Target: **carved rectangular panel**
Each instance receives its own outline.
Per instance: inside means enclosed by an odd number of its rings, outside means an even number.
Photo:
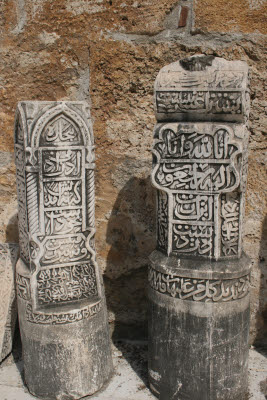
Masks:
[[[158,248],[170,254],[178,254],[182,256],[195,256],[214,259],[239,257],[241,253],[241,238],[243,211],[243,199],[242,194],[245,189],[247,159],[245,155],[248,141],[248,131],[244,125],[230,124],[202,123],[169,123],[159,124],[155,127],[153,152],[154,158],[152,176],[152,182],[158,190]]]
[[[93,266],[89,264],[80,264],[82,265],[67,266],[49,269],[40,271],[37,276],[37,287],[40,304],[54,304],[63,302],[72,302],[70,301],[96,297],[97,295],[97,287],[95,271]]]
[[[16,117],[15,132],[15,146],[17,173],[17,183],[19,210],[19,222],[21,258],[29,272],[31,278],[18,274],[17,279],[18,294],[22,299],[30,301],[34,310],[41,311],[51,306],[58,307],[82,301],[96,302],[100,295],[98,272],[95,258],[94,239],[95,228],[94,223],[94,147],[90,116],[87,104],[82,102],[24,102],[19,104]]]

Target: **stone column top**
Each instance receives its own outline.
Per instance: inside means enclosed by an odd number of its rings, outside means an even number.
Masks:
[[[156,117],[158,121],[218,121],[243,122],[248,118],[249,110],[249,97],[248,93],[249,81],[249,71],[248,66],[245,62],[239,61],[230,61],[217,57],[201,55],[191,57],[180,60],[163,67],[156,78],[154,90],[154,104]]]
[[[83,138],[83,144],[87,147],[94,146],[94,141],[90,109],[88,103],[84,101],[20,101],[17,106],[15,118],[15,132],[17,135],[14,142],[24,145],[25,148],[30,147],[34,148],[39,146],[39,138],[48,120],[52,120],[56,121],[57,117],[62,117],[70,121],[73,126],[73,132],[66,135],[60,136],[66,146],[75,144],[76,139],[75,130],[79,131]],[[50,139],[48,136],[48,142],[56,145],[59,140],[54,140],[53,135]]]

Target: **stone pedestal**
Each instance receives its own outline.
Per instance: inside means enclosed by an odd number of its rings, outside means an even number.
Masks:
[[[245,63],[228,61],[204,56],[198,56],[172,64],[161,70],[155,82],[155,104],[157,120],[162,121],[155,126],[154,137],[152,183],[157,189],[158,224],[157,229],[157,248],[150,257],[151,264],[149,272],[149,377],[151,390],[161,400],[245,400],[247,395],[247,368],[248,358],[250,261],[242,251],[242,229],[247,171],[248,130],[246,124],[249,109],[248,80],[248,69]]]
[[[15,267],[18,257],[19,248],[17,244],[3,243],[0,246],[0,362],[12,351],[13,339],[17,318],[17,306],[15,290]]]
[[[26,382],[30,392],[42,399],[72,400],[96,393],[110,378],[113,372],[105,299],[102,278],[97,267],[94,240],[95,229],[94,220],[94,148],[92,128],[88,106],[83,102],[23,102],[18,104],[15,126],[15,146],[19,211],[20,258],[17,264],[16,277],[19,319],[22,342]]]
[[[150,349],[149,375],[151,391],[162,400],[177,399],[197,399],[201,400],[220,399],[245,399],[247,387],[248,340],[249,332],[249,260],[244,254],[239,260],[223,261],[212,263],[206,261],[182,260],[178,266],[177,257],[166,257],[160,252],[156,251],[150,256],[151,264],[149,272],[149,292],[151,325],[149,323]]]

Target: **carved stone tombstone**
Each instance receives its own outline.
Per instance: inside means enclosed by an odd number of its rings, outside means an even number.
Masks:
[[[94,239],[95,230],[94,215],[94,173],[95,163],[93,133],[88,105],[83,102],[33,102],[27,101],[19,103],[16,114],[15,125],[15,148],[19,219],[20,258],[17,264],[16,275],[19,321],[22,340],[26,383],[31,393],[41,398],[64,400],[76,399],[92,394],[101,388],[110,378],[113,370],[109,337],[106,306],[102,278],[97,266]]]
[[[15,291],[15,267],[18,256],[18,252],[19,248],[17,244],[5,243],[1,243],[0,246],[0,362],[10,353],[12,349],[14,333],[17,319],[17,307]]]
[[[157,249],[150,255],[149,286],[150,316],[149,329],[149,375],[151,391],[162,400],[246,400],[247,390],[248,337],[249,333],[249,295],[250,261],[242,251],[242,230],[247,172],[248,142],[247,120],[249,111],[248,68],[245,63],[204,56],[197,56],[168,65],[160,71],[155,83],[155,110],[158,123],[155,128],[154,135],[152,182],[157,189]]]

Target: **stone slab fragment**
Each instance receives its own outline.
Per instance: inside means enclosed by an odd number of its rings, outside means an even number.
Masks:
[[[14,280],[15,266],[18,257],[19,247],[15,244],[3,243],[5,244],[0,244],[0,362],[11,352],[13,343],[13,338],[17,317],[17,310],[15,288]]]

